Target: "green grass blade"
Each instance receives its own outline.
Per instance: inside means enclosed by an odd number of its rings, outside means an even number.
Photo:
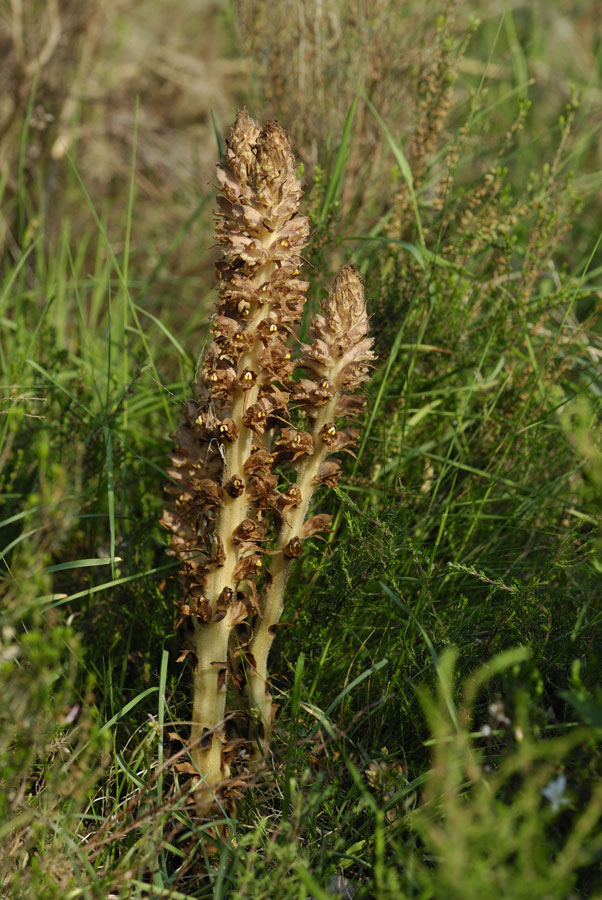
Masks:
[[[69,571],[74,569],[109,565],[115,562],[121,562],[122,560],[119,556],[114,559],[108,557],[94,558],[74,560],[50,566],[41,570],[39,574],[47,574],[65,571]]]
[[[149,318],[162,332],[168,339],[182,358],[188,367],[193,371],[194,369],[194,362],[176,338],[160,319],[136,304],[133,305],[136,311]]]
[[[405,181],[407,185],[414,213],[415,220],[418,232],[420,244],[424,247],[425,241],[423,228],[414,187],[413,177],[410,166],[406,157],[401,148],[395,140],[390,130],[374,106],[366,95],[362,94],[363,98],[382,130],[391,149]]]
[[[214,133],[216,140],[220,161],[224,157],[225,153],[225,146],[217,121],[213,108],[211,108],[211,118],[213,126]]]
[[[126,704],[106,722],[100,728],[95,734],[96,739],[107,732],[118,722],[122,719],[144,699],[159,690],[157,686],[152,686],[138,694]],[[86,742],[71,758],[71,762],[75,761],[80,754],[89,746]]]
[[[105,583],[76,592],[68,596],[64,596],[56,602],[52,603],[51,608],[54,608],[83,597],[87,597],[119,585],[129,583],[136,580],[170,570],[179,566],[179,562],[175,562],[162,566],[151,568],[141,572],[115,579]],[[54,597],[37,597],[37,603],[41,605],[47,605]]]
[[[323,224],[327,219],[330,211],[338,195],[340,188],[344,169],[348,154],[353,124],[357,108],[360,95],[358,91],[354,98],[345,120],[341,142],[338,149],[328,187],[320,214],[319,221]]]
[[[105,443],[107,474],[107,492],[110,538],[110,551],[112,575],[115,579],[115,501],[114,478],[113,455],[113,448],[111,432],[108,426],[104,426],[103,431]]]
[[[518,38],[515,20],[511,10],[508,8],[504,14],[504,23],[506,34],[510,48],[513,69],[520,97],[524,100],[528,100],[528,90],[529,78],[527,60],[523,49]]]
[[[363,672],[350,682],[337,696],[330,704],[324,714],[329,717],[339,703],[353,690],[367,678],[384,668],[388,663],[388,658],[384,658]]]
[[[158,773],[157,780],[157,795],[158,803],[161,804],[162,800],[162,796],[163,774],[162,770],[163,762],[163,736],[166,705],[166,699],[165,695],[166,691],[167,670],[169,659],[169,651],[164,649],[162,655],[159,682],[158,713],[157,718],[159,732],[157,758]]]

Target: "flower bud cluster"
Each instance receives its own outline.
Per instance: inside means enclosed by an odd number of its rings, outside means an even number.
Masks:
[[[338,418],[360,414],[364,403],[349,392],[366,379],[371,352],[361,278],[353,266],[344,267],[313,325],[311,339],[299,361],[294,342],[308,284],[300,278],[301,252],[309,237],[309,221],[298,213],[302,193],[288,136],[276,121],[261,127],[243,110],[238,114],[218,176],[220,187],[216,236],[222,252],[218,265],[219,297],[212,338],[199,378],[176,434],[167,488],[174,501],[161,520],[171,534],[171,553],[180,560],[185,590],[180,613],[193,623],[192,652],[195,658],[191,744],[191,759],[202,780],[198,795],[198,811],[208,815],[215,798],[228,803],[228,778],[232,761],[252,758],[257,753],[256,740],[268,742],[272,716],[267,680],[267,656],[282,607],[284,588],[292,560],[300,555],[304,538],[330,527],[330,516],[318,515],[306,520],[312,491],[319,485],[335,486],[339,476],[339,463],[326,457],[341,450],[352,451],[358,432],[337,426]],[[239,710],[237,738],[226,733],[226,698],[229,679],[248,697],[248,735],[241,737]]]

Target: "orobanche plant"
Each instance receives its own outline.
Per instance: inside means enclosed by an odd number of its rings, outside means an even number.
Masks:
[[[167,488],[175,500],[161,521],[171,533],[171,551],[180,561],[185,590],[181,610],[191,625],[191,651],[195,655],[190,753],[199,781],[196,799],[199,815],[211,815],[217,805],[231,809],[243,780],[230,777],[233,761],[243,774],[266,758],[274,712],[269,688],[268,655],[282,611],[284,591],[293,560],[301,555],[304,538],[329,529],[332,516],[320,514],[307,518],[312,494],[319,485],[336,486],[341,464],[329,456],[355,446],[358,432],[339,423],[362,412],[364,401],[350,393],[366,379],[372,355],[362,280],[354,265],[344,266],[311,326],[310,343],[297,352],[297,333],[308,285],[301,277],[301,253],[309,238],[309,219],[298,213],[302,192],[288,135],[276,121],[261,128],[244,109],[238,114],[218,176],[221,188],[218,205],[216,237],[220,245],[218,309],[213,321],[213,339],[177,432]]]

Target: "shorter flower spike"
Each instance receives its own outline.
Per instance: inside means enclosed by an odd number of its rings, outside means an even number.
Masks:
[[[306,433],[285,427],[274,443],[274,456],[287,459],[297,470],[297,481],[281,498],[282,519],[275,552],[270,568],[271,578],[264,586],[261,610],[249,648],[253,662],[248,675],[249,704],[259,720],[257,759],[264,758],[272,726],[272,703],[269,691],[267,661],[275,631],[282,612],[284,592],[293,560],[301,554],[303,539],[331,527],[331,516],[318,515],[306,520],[313,492],[320,483],[332,487],[337,483],[340,467],[338,461],[326,459],[329,454],[354,447],[358,431],[338,427],[337,417],[349,407],[355,412],[359,407],[347,393],[366,380],[372,358],[372,339],[368,337],[368,319],[361,276],[354,266],[348,265],[341,270],[327,299],[322,303],[321,314],[315,317],[311,332],[312,344],[305,346],[301,365],[313,377],[292,383],[289,388],[297,405],[302,408],[312,426]],[[291,495],[292,489],[295,502],[287,502]]]

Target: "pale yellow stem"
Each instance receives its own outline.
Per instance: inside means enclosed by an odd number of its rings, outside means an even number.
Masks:
[[[301,504],[288,512],[279,535],[276,553],[271,568],[272,581],[264,592],[262,616],[256,624],[254,636],[250,646],[255,665],[248,673],[248,689],[251,709],[255,710],[261,723],[260,736],[263,751],[269,743],[272,720],[272,700],[267,683],[268,673],[268,656],[274,636],[274,628],[282,615],[285,588],[290,572],[292,561],[286,558],[283,551],[292,538],[300,536],[315,486],[315,479],[329,451],[319,435],[320,431],[326,423],[334,421],[340,395],[338,394],[321,408],[313,426],[314,452],[300,468],[296,484],[300,492]],[[348,360],[342,359],[330,374],[335,383],[338,374]]]
[[[219,622],[195,623],[194,650],[198,661],[194,676],[191,739],[191,757],[207,789],[200,792],[197,806],[200,815],[210,809],[212,801],[211,788],[229,776],[229,767],[221,764],[221,755],[227,688],[227,664],[229,639],[232,626],[228,615]],[[222,541],[225,553],[225,563],[211,571],[207,584],[206,592],[212,611],[216,611],[217,601],[224,587],[235,588],[234,570],[239,560],[239,548],[233,539],[233,531],[247,516],[248,501],[244,491],[240,497],[233,498],[226,494],[225,503],[218,516],[215,533]],[[231,415],[238,431],[238,439],[224,447],[224,461],[223,484],[234,475],[238,475],[245,485],[244,464],[252,452],[253,433],[242,422],[245,409],[257,401],[259,387],[257,384],[245,392],[239,391],[234,400]],[[246,369],[258,370],[258,357],[262,350],[262,342],[257,338],[249,351],[242,355],[238,364],[238,376]],[[253,279],[257,288],[268,281],[276,266],[270,262],[258,269]],[[258,309],[247,328],[254,331],[262,320],[269,314],[269,304],[265,303]],[[201,746],[199,742],[205,732],[210,732]],[[265,244],[273,239],[272,234],[266,234]]]
[[[221,622],[195,624],[195,649],[198,660],[194,675],[193,690],[193,704],[191,738],[191,759],[207,789],[199,791],[198,800],[198,812],[202,815],[211,808],[214,800],[209,790],[219,784],[229,773],[222,770],[221,757],[221,730],[225,712],[226,681],[221,669],[226,669],[226,664],[230,626],[227,615]],[[206,729],[210,732],[203,742],[201,739]],[[224,662],[223,666],[213,665],[214,662]]]

